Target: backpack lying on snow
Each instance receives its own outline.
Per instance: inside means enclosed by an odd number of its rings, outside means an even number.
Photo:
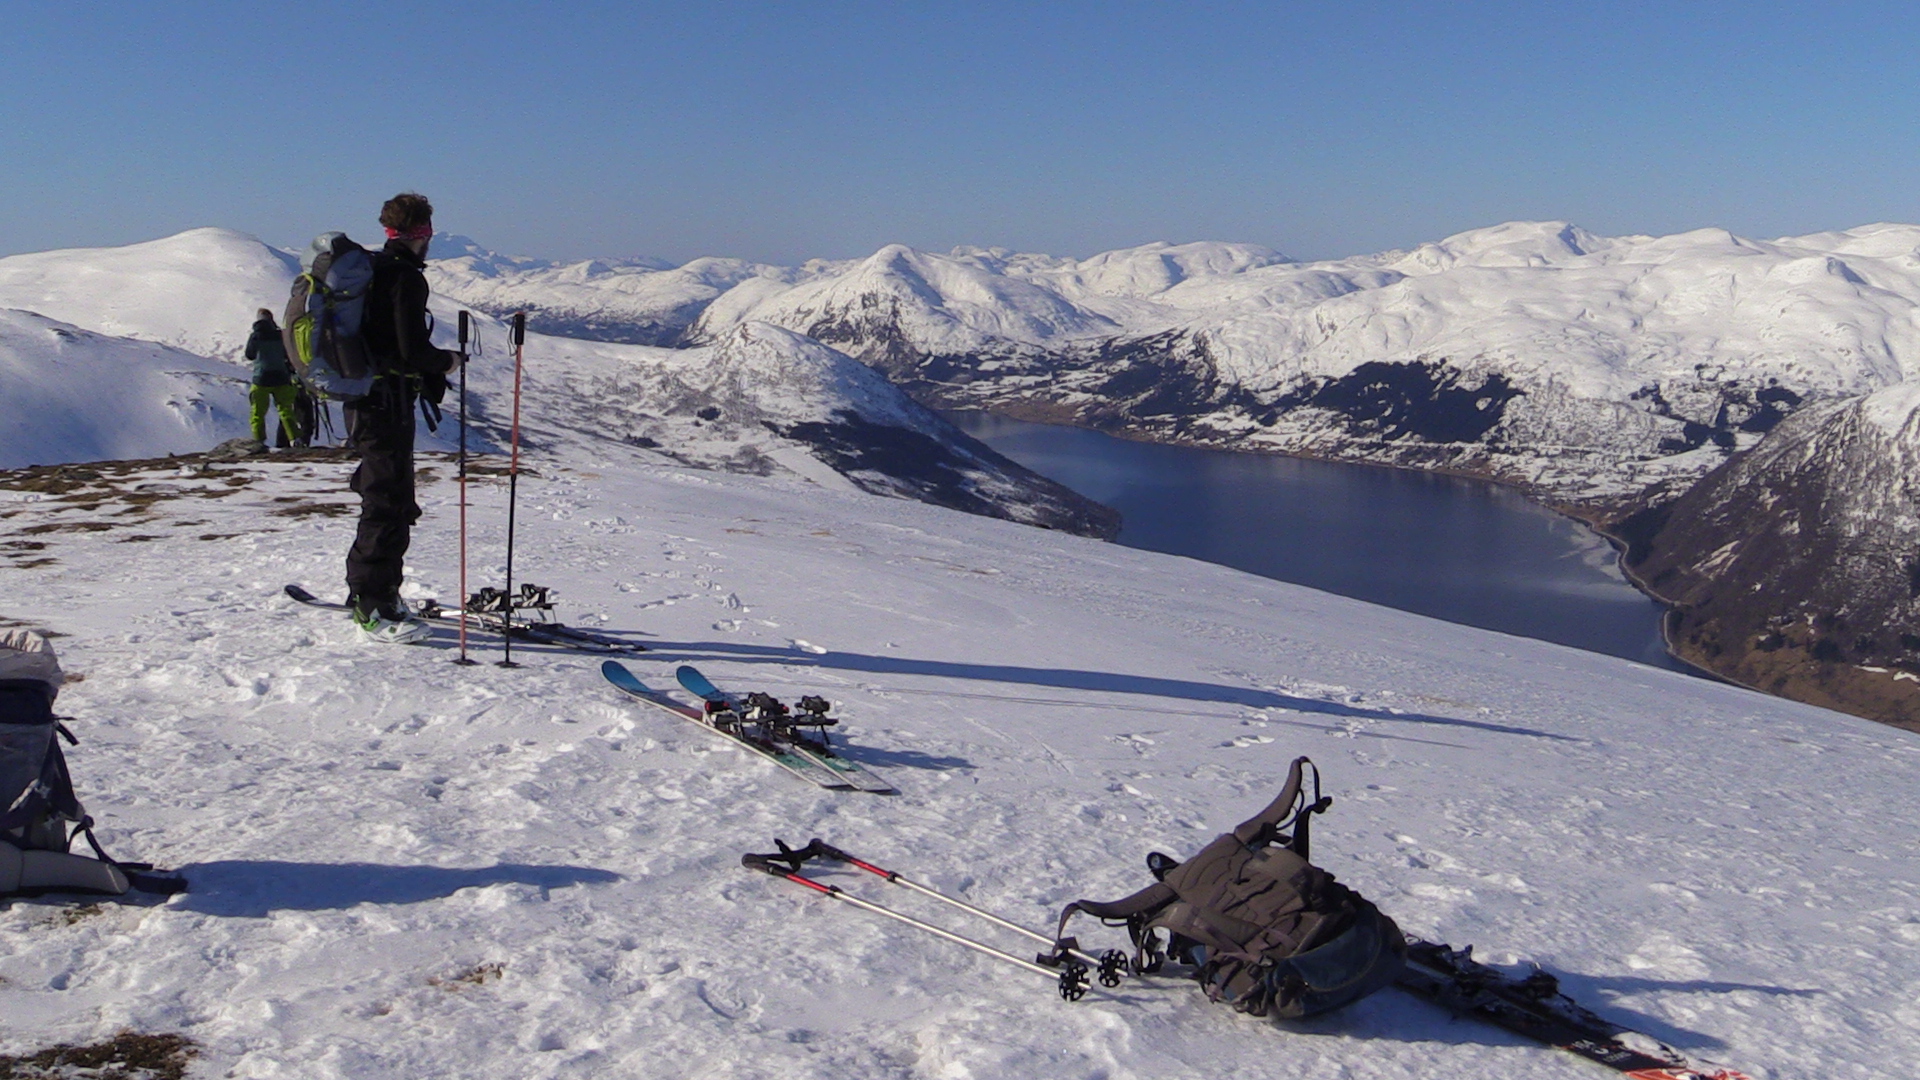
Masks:
[[[178,878],[150,875],[146,864],[120,863],[106,856],[92,834],[92,823],[75,794],[59,740],[78,742],[51,709],[64,677],[51,646],[38,634],[17,630],[0,634],[0,895],[77,891],[120,895],[132,888],[165,893],[181,891],[186,883]],[[68,851],[74,838],[85,835],[98,858],[88,858]]]
[[[1078,912],[1126,926],[1136,947],[1132,965],[1140,972],[1158,971],[1168,960],[1189,966],[1209,997],[1252,1015],[1298,1018],[1340,1007],[1393,983],[1404,965],[1405,939],[1397,926],[1370,903],[1309,862],[1309,817],[1328,808],[1332,799],[1320,796],[1318,770],[1313,770],[1314,799],[1308,802],[1303,791],[1303,768],[1313,768],[1308,758],[1295,759],[1281,794],[1269,806],[1182,863],[1156,852],[1147,857],[1149,869],[1159,881],[1130,896],[1113,902],[1075,901],[1062,911],[1058,935],[1063,941],[1067,922]]]

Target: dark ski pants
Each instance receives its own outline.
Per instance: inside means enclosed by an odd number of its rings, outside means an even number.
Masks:
[[[377,393],[370,400],[343,405],[350,445],[359,451],[360,461],[349,486],[361,496],[361,512],[356,537],[346,559],[346,580],[352,594],[383,600],[397,596],[403,578],[404,558],[410,543],[410,529],[423,513],[415,500],[413,455],[414,429],[411,393]]]

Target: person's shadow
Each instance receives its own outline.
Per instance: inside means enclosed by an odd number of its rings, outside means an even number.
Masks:
[[[447,897],[462,889],[502,884],[518,884],[550,889],[578,885],[603,884],[621,880],[620,874],[595,868],[561,865],[504,864],[468,869],[364,863],[329,864],[259,860],[227,860],[181,867],[190,887],[172,907],[226,917],[263,917],[274,911],[344,909],[363,903],[408,904]]]

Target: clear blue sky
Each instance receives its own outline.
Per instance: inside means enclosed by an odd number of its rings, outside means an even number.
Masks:
[[[8,4],[0,21],[0,253],[140,241],[203,225],[227,225],[287,246],[334,227],[372,236],[378,203],[401,188],[425,191],[439,207],[437,224],[503,251],[552,257],[735,255],[778,262],[865,254],[890,241],[941,251],[961,242],[1078,255],[1156,240],[1228,239],[1266,244],[1300,257],[1331,257],[1406,245],[1509,219],[1568,219],[1599,233],[1664,233],[1711,225],[1761,237],[1920,217],[1920,10],[1907,3],[1158,3],[493,3],[181,3]]]

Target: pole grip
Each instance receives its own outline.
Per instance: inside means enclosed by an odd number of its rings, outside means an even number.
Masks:
[[[517,347],[524,345],[526,325],[526,311],[515,312],[512,318],[511,329],[513,345]]]
[[[464,355],[469,340],[470,322],[470,312],[462,309],[458,314],[458,335],[459,351]]]

